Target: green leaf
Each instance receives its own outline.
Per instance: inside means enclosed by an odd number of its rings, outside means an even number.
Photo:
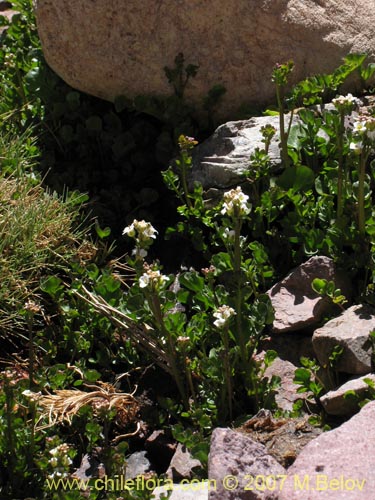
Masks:
[[[102,229],[97,221],[95,223],[95,229],[97,234],[100,239],[104,239],[108,237],[111,233],[111,229],[108,227],[104,227],[106,228]]]
[[[293,382],[299,385],[302,385],[307,388],[309,386],[311,378],[311,374],[309,370],[304,368],[297,368],[294,374],[294,378]]]
[[[49,276],[41,281],[40,287],[42,291],[46,293],[52,297],[55,298],[59,292],[63,290],[63,283],[61,279],[55,276]]]
[[[286,168],[282,174],[277,180],[277,185],[281,187],[287,191],[291,189],[294,191],[303,191],[308,189],[312,187],[314,183],[315,177],[314,172],[310,168],[306,166],[301,165],[299,166],[293,166]]]
[[[275,360],[278,356],[278,354],[276,351],[272,350],[268,350],[265,355],[264,360],[266,367],[270,366]]]
[[[93,369],[92,369],[84,371],[84,375],[85,379],[89,382],[95,382],[100,379],[101,375],[99,372]]]
[[[279,116],[279,111],[270,109],[266,109],[262,114],[265,116]]]
[[[181,274],[179,278],[180,284],[186,288],[190,290],[195,292],[199,292],[203,289],[205,284],[204,281],[203,277],[199,276],[196,272],[186,272],[182,274]]]
[[[318,278],[315,278],[312,282],[311,287],[312,285],[312,288],[316,293],[320,295],[324,295],[326,293],[327,285],[327,280]]]

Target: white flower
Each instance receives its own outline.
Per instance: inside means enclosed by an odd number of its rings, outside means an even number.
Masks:
[[[49,461],[50,465],[54,468],[57,467],[58,463],[58,458],[56,457],[52,457]]]
[[[146,273],[139,278],[139,284],[140,288],[146,288],[150,283],[150,278],[148,274]]]
[[[367,130],[366,125],[367,124],[363,121],[356,121],[353,126],[353,132],[356,134],[361,134],[359,135],[365,134]]]
[[[332,99],[332,102],[337,109],[339,109],[343,107],[348,107],[354,105],[356,105],[358,101],[359,100],[350,93],[349,93],[345,96],[341,95],[336,98]]]
[[[126,235],[139,241],[145,241],[156,238],[157,231],[150,223],[143,220],[139,221],[135,219],[130,226],[125,227],[123,231],[123,235]]]
[[[67,467],[71,465],[72,463],[72,462],[71,458],[67,455],[66,455],[61,458],[61,462],[62,466]]]
[[[363,148],[363,144],[362,141],[358,141],[360,142],[351,142],[349,146],[350,150],[357,154],[361,154]]]
[[[235,236],[235,232],[234,230],[230,230],[227,226],[227,228],[225,228],[223,235],[224,239],[231,241],[234,241]]]
[[[161,287],[168,281],[168,277],[160,273],[160,270],[158,270],[148,269],[139,279],[139,284],[140,288],[143,288],[150,287],[157,290]]]
[[[214,325],[219,328],[223,328],[228,322],[231,317],[236,314],[236,313],[233,308],[230,307],[226,305],[219,307],[213,314],[214,317],[217,318],[214,322]]]
[[[220,214],[238,217],[249,214],[250,212],[250,206],[248,202],[249,197],[243,193],[240,186],[225,193],[224,194],[224,203]]]
[[[138,258],[144,259],[147,255],[148,254],[147,250],[144,249],[137,246],[137,247],[133,249],[132,254],[136,257],[140,257]]]

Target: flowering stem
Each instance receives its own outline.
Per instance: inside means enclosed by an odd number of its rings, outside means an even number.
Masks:
[[[232,387],[231,374],[229,356],[229,343],[228,328],[228,324],[223,330],[223,334],[224,356],[224,365],[226,385],[228,398],[229,417],[232,421],[233,411],[232,403],[233,399],[233,392]]]
[[[246,348],[245,341],[243,337],[242,326],[242,294],[241,271],[241,254],[240,235],[242,223],[240,217],[234,217],[234,264],[233,262],[234,272],[237,283],[237,287],[235,303],[236,319],[236,328],[238,341],[240,349],[241,357],[245,366],[246,363]]]
[[[175,381],[185,407],[188,411],[189,407],[188,400],[183,382],[182,382],[176,361],[178,355],[172,335],[165,326],[158,293],[152,293],[146,295],[150,308],[155,318],[157,327],[160,331],[163,337],[167,339],[167,354],[173,377]]]
[[[340,120],[339,127],[337,135],[338,163],[338,175],[337,198],[337,218],[339,222],[343,215],[343,210],[344,202],[343,198],[344,188],[344,172],[343,149],[344,123],[345,116],[345,112],[342,108],[340,111]]]
[[[190,361],[186,356],[185,358],[185,364],[186,376],[188,384],[194,403],[197,403],[196,398],[193,381],[192,379],[190,367]]]
[[[281,152],[281,156],[284,167],[289,166],[289,160],[287,140],[287,135],[285,131],[285,127],[284,104],[284,91],[282,86],[276,83],[276,94],[279,112],[279,124],[280,132]]]
[[[188,187],[187,180],[187,170],[188,166],[187,162],[190,160],[187,160],[184,153],[182,153],[181,158],[181,179],[183,187],[186,203],[188,208],[191,209],[192,207],[191,200],[190,200]]]
[[[364,204],[365,196],[364,188],[365,180],[366,166],[368,155],[367,151],[363,150],[360,157],[359,169],[358,186],[358,223],[360,235],[363,236],[365,235],[365,208]]]

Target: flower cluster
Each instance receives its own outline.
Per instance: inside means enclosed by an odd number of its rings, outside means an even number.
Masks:
[[[144,259],[147,255],[147,251],[150,246],[152,242],[156,237],[157,231],[150,223],[143,220],[139,221],[135,219],[132,224],[124,228],[123,235],[136,239],[136,246],[132,252],[134,256],[138,259]]]
[[[146,266],[145,269],[145,273],[140,276],[139,280],[139,284],[140,288],[148,288],[153,291],[157,291],[161,289],[168,280],[168,277],[162,274],[161,274],[160,270]]]
[[[294,67],[294,62],[291,60],[283,64],[277,63],[273,69],[272,74],[272,82],[279,86],[284,86],[287,84],[289,75],[293,71]]]
[[[350,144],[350,150],[357,154],[361,154],[365,143],[369,141],[374,141],[375,137],[375,118],[370,116],[364,115],[360,115],[356,121],[353,126],[353,140]]]
[[[50,455],[52,455],[50,459],[49,458],[49,463],[54,470],[52,474],[48,475],[50,479],[59,478],[63,478],[68,476],[68,469],[72,462],[72,461],[68,454],[70,447],[64,443],[54,448],[49,451]]]
[[[333,99],[332,98],[332,103],[338,111],[343,111],[347,113],[350,113],[353,109],[356,106],[361,102],[349,92],[346,96],[341,95]]]
[[[220,214],[227,215],[233,217],[241,217],[250,213],[250,206],[248,202],[249,197],[243,193],[240,186],[225,193],[224,194],[224,203]]]
[[[185,151],[186,152],[194,148],[198,143],[193,137],[186,136],[182,135],[180,135],[178,139],[178,144],[181,151]]]
[[[224,305],[220,307],[213,313],[213,316],[217,319],[214,321],[214,325],[218,328],[222,328],[225,327],[228,323],[231,317],[235,315],[236,313],[233,308],[230,307],[226,305]]]

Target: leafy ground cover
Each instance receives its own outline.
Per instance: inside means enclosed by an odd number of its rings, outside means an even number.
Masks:
[[[262,374],[278,353],[269,351],[262,363],[256,355],[259,344],[273,322],[273,311],[266,290],[287,271],[316,253],[329,256],[351,276],[356,302],[375,303],[374,236],[375,215],[373,206],[375,121],[371,99],[339,94],[342,83],[356,71],[370,94],[374,66],[366,63],[364,55],[348,55],[335,73],[308,78],[291,90],[287,84],[294,63],[278,64],[271,76],[275,84],[276,106],[265,113],[279,115],[282,167],[275,172],[267,154],[276,131],[270,126],[263,129],[264,149],[255,151],[241,187],[229,189],[215,207],[207,204],[200,184],[189,192],[188,181],[196,139],[203,139],[214,125],[214,107],[224,90],[215,87],[205,101],[207,120],[199,124],[183,99],[183,88],[176,83],[193,78],[199,69],[185,63],[182,55],[177,55],[174,68],[165,68],[174,93],[165,100],[138,98],[132,103],[120,96],[114,104],[102,103],[69,88],[54,75],[43,60],[29,0],[13,1],[17,13],[2,37],[0,115],[0,338],[2,345],[0,384],[0,490],[2,498],[81,498],[81,491],[51,491],[49,481],[68,478],[86,453],[99,454],[107,475],[122,474],[143,420],[149,429],[168,427],[205,466],[210,434],[215,425],[241,421],[262,407],[278,412],[272,397],[278,378],[265,382]],[[295,382],[317,399],[324,389],[315,378],[319,368],[313,360],[304,360]],[[313,287],[342,308],[345,300],[334,285],[316,280]],[[174,259],[177,244],[190,250],[183,255],[189,269],[179,269],[181,262]],[[91,489],[86,498],[118,498],[118,494]],[[125,498],[148,498],[149,492],[130,490]],[[174,154],[177,158],[174,168],[165,166]],[[290,117],[298,113],[299,124],[291,125]],[[119,258],[122,248],[128,249],[128,256]],[[332,353],[332,369],[339,353]],[[173,207],[176,217],[167,217]]]

